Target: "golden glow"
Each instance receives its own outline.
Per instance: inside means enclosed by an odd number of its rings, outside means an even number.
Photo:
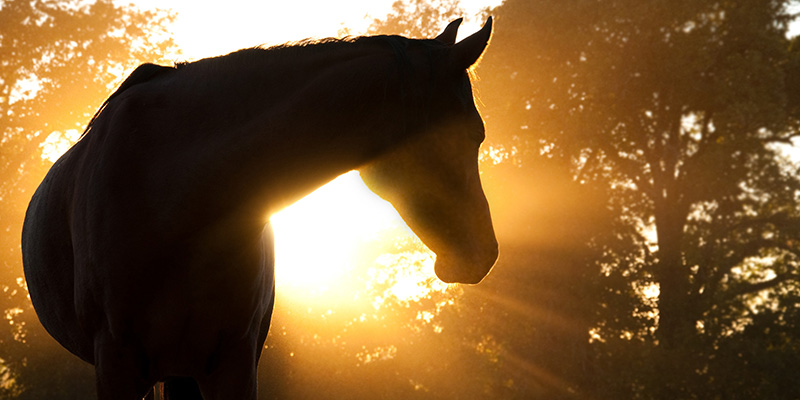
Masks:
[[[270,218],[275,231],[276,277],[278,284],[283,288],[325,291],[329,285],[339,283],[352,267],[359,245],[372,240],[383,231],[401,228],[404,224],[391,205],[371,193],[361,181],[356,171],[343,175]]]
[[[436,279],[434,271],[434,258],[430,252],[413,251],[398,253],[388,253],[380,255],[377,259],[374,266],[369,269],[370,282],[374,284],[382,284],[389,287],[384,296],[391,296],[401,302],[417,301],[429,296],[431,292],[443,292],[448,288],[448,284]],[[383,299],[376,299],[373,305],[377,308]]]
[[[369,191],[355,170],[343,175],[270,218],[275,232],[276,280],[279,297],[305,306],[347,302],[349,308],[367,308],[368,304],[377,312],[388,299],[394,302],[418,301],[435,291],[442,292],[449,287],[436,278],[433,270],[434,255],[424,247],[405,224],[392,206]],[[374,253],[374,248],[380,248],[390,252]]]
[[[80,131],[74,130],[69,130],[64,133],[60,132],[54,132],[49,135],[42,144],[42,158],[51,162],[54,162],[74,144],[80,138]]]
[[[366,30],[373,18],[385,16],[390,10],[393,0],[378,1],[370,0],[335,2],[314,2],[290,1],[276,2],[241,0],[231,0],[223,2],[201,2],[185,0],[136,0],[138,6],[148,8],[171,8],[178,12],[172,32],[186,59],[191,60],[223,54],[242,48],[266,44],[273,45],[310,38],[337,37],[342,30],[356,35]],[[213,21],[213,27],[209,28],[209,21]]]

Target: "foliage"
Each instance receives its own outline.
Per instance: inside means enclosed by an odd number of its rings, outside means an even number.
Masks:
[[[0,356],[4,371],[3,398],[22,391],[21,398],[54,398],[56,393],[83,398],[93,396],[91,368],[65,352],[43,331],[31,308],[23,282],[19,242],[22,221],[27,202],[51,163],[41,158],[45,143],[64,141],[64,134],[80,132],[85,123],[126,71],[143,61],[160,61],[172,46],[163,29],[172,17],[160,11],[142,11],[134,8],[117,6],[109,0],[82,2],[5,0],[0,4],[0,110],[0,200],[3,205],[0,209],[0,247],[2,254],[0,307],[5,313],[7,323],[0,333]],[[85,389],[69,391],[70,387]]]
[[[498,23],[491,45],[478,71],[482,79],[480,87],[490,139],[499,146],[516,149],[520,162],[541,157],[565,160],[571,165],[571,179],[605,193],[615,218],[612,230],[591,239],[592,245],[604,248],[603,257],[596,260],[607,280],[618,277],[615,293],[658,289],[657,302],[640,295],[632,320],[629,304],[596,299],[607,311],[595,323],[597,365],[615,366],[606,371],[629,370],[627,383],[605,378],[606,397],[713,398],[722,393],[723,382],[730,381],[719,363],[728,348],[747,347],[739,358],[725,358],[728,366],[748,371],[748,389],[730,393],[751,393],[753,398],[793,398],[775,388],[793,386],[787,373],[773,373],[770,362],[794,363],[800,356],[796,349],[780,356],[755,333],[779,331],[796,341],[796,336],[783,328],[792,321],[797,298],[787,295],[798,282],[798,199],[800,189],[796,167],[780,155],[778,144],[790,145],[797,135],[797,46],[785,35],[790,17],[785,1],[575,1],[508,1],[493,11]],[[649,358],[631,363],[630,351]],[[766,359],[758,363],[745,359],[749,356]]]
[[[415,38],[434,38],[440,33],[440,29],[448,22],[462,16],[463,12],[458,0],[444,0],[433,2],[422,0],[396,0],[392,6],[392,11],[383,19],[374,19],[368,30],[367,34],[393,34]]]

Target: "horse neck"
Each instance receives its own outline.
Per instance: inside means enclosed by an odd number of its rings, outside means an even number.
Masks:
[[[419,114],[409,109],[409,104],[421,104],[408,91],[410,80],[403,79],[394,54],[390,51],[375,53],[343,52],[334,56],[318,54],[300,62],[268,66],[263,69],[251,67],[249,74],[240,74],[236,79],[243,87],[226,89],[240,97],[229,102],[219,101],[217,107],[228,107],[231,115],[249,116],[233,126],[230,133],[219,137],[216,148],[233,150],[223,158],[239,171],[227,175],[248,182],[239,186],[249,190],[243,197],[251,200],[253,210],[268,208],[268,212],[276,211],[292,203],[338,175],[358,167],[398,145],[415,131]]]

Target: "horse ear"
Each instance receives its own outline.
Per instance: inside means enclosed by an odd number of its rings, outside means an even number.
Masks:
[[[451,22],[450,22],[443,32],[434,39],[447,45],[451,45],[455,44],[458,28],[463,21],[463,18],[459,18]]]
[[[492,18],[491,15],[481,29],[453,46],[450,51],[450,64],[458,70],[464,70],[476,63],[487,45],[492,31]]]

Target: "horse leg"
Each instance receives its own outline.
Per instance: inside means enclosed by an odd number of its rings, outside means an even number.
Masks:
[[[98,400],[139,400],[146,396],[154,382],[148,382],[143,375],[144,366],[142,362],[142,357],[137,356],[137,352],[132,346],[116,343],[105,334],[100,334],[99,338],[95,340],[95,364]]]
[[[200,390],[197,383],[193,378],[185,377],[178,377],[176,378],[168,378],[164,383],[164,394],[165,392],[164,400],[203,400]]]
[[[148,392],[144,399],[145,400],[164,400],[163,386],[163,382],[157,382]]]
[[[225,400],[230,399],[257,400],[257,381],[255,352],[248,344],[237,351],[229,352],[222,358],[214,370],[197,380],[204,400]]]
[[[249,371],[242,371],[237,375],[227,372],[216,374],[210,379],[204,379],[200,385],[204,400],[223,400],[230,399],[257,400],[257,394],[256,369],[254,365]]]

